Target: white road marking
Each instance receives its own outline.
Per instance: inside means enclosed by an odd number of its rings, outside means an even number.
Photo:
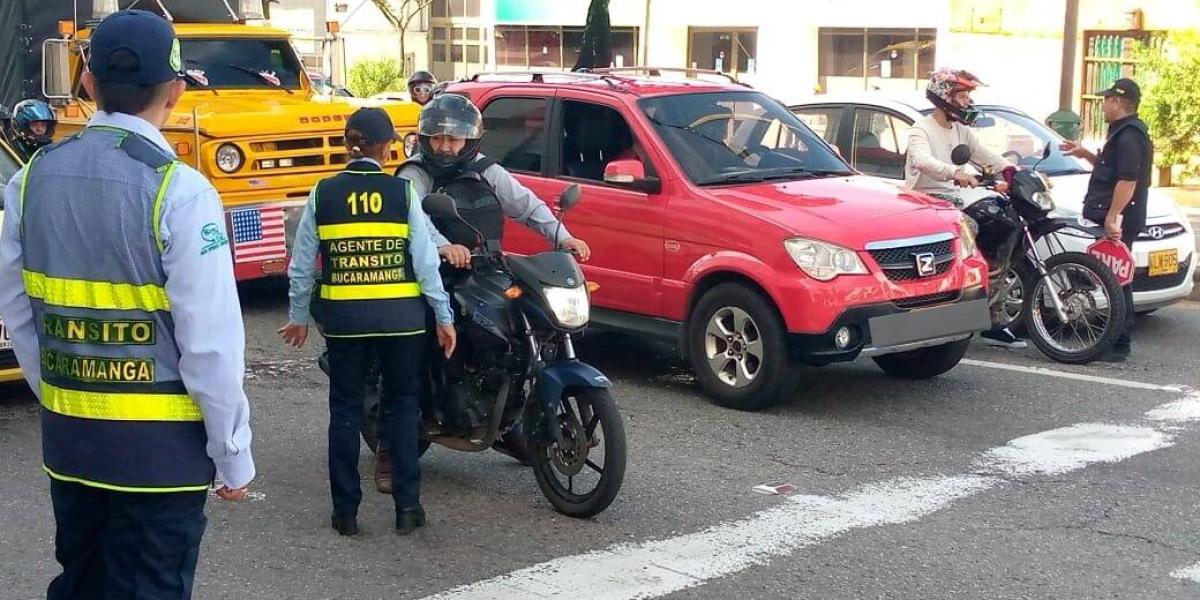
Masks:
[[[1171,436],[1152,428],[1113,425],[1100,423],[1082,423],[1067,427],[1043,432],[1015,439],[1004,446],[987,451],[976,463],[983,468],[1016,477],[1044,474],[1060,474],[1080,469],[1091,464],[1118,462],[1139,454],[1167,447],[1172,444]]]
[[[1172,392],[1177,393],[1185,390],[1182,386],[1152,384],[1104,377],[1072,373],[1039,367],[1031,367],[971,359],[963,359],[960,364],[971,366],[1046,376],[1098,384],[1154,391]]]
[[[695,533],[634,544],[617,544],[605,549],[563,557],[431,596],[425,600],[467,600],[501,598],[632,600],[654,598],[696,586],[859,529],[912,522],[963,499],[1003,485],[1003,478],[977,474],[896,479],[866,486],[838,497],[796,496],[784,500],[780,506]],[[1015,439],[980,456],[975,465],[996,473],[1018,478],[1044,474],[1064,474],[1097,463],[1113,463],[1173,445],[1172,435],[1153,428],[1092,423],[1082,423]],[[1140,389],[1180,391],[1182,387],[1154,386]],[[1172,411],[1175,403],[1168,403],[1149,412]],[[1111,380],[1128,387],[1130,382]]]
[[[1145,416],[1149,421],[1166,422],[1181,422],[1200,421],[1200,392],[1192,391],[1184,398],[1158,407],[1147,412]]]
[[[1183,568],[1177,570],[1171,573],[1172,577],[1180,579],[1188,580],[1193,582],[1200,583],[1200,563],[1196,563],[1196,564]]]

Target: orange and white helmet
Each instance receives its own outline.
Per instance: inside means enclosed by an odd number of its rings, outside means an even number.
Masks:
[[[926,91],[926,96],[936,107],[944,111],[950,119],[969,125],[980,115],[979,111],[975,109],[973,103],[963,107],[955,102],[954,95],[962,91],[972,91],[985,84],[969,71],[944,68],[932,72]]]

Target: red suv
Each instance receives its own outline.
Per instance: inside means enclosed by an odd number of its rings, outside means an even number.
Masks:
[[[548,203],[572,183],[581,184],[584,200],[565,217],[572,234],[589,242],[594,252],[584,271],[600,287],[592,296],[591,319],[598,326],[666,338],[684,351],[705,391],[720,405],[754,410],[794,391],[800,365],[823,365],[869,355],[889,375],[911,379],[931,378],[952,369],[965,354],[971,333],[988,327],[986,263],[976,251],[970,229],[954,206],[855,174],[829,145],[803,125],[785,106],[762,93],[732,82],[635,76],[606,72],[589,74],[480,74],[447,90],[470,97],[481,108],[486,128],[481,151],[499,162]],[[545,248],[545,241],[522,226],[510,224],[505,241],[507,251],[530,255]]]

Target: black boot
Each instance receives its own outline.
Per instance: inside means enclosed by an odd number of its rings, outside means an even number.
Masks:
[[[422,507],[418,506],[414,508],[403,509],[396,515],[396,532],[400,535],[409,535],[419,527],[423,527],[426,523],[426,516]]]
[[[359,530],[355,516],[345,516],[331,515],[331,526],[337,531],[339,535],[346,536],[354,536],[359,534]]]

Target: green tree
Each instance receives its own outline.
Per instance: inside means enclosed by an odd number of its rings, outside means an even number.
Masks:
[[[1139,112],[1142,119],[1148,124],[1157,152],[1157,166],[1168,170],[1175,165],[1185,165],[1184,178],[1200,175],[1200,164],[1194,162],[1195,157],[1200,156],[1200,33],[1189,31],[1171,32],[1165,41],[1161,40],[1143,46],[1137,55],[1141,62],[1138,66],[1137,75],[1143,94]]]
[[[406,35],[416,18],[433,3],[433,0],[371,0],[376,7],[397,32],[399,37],[399,47],[402,61],[407,62]],[[402,64],[403,73],[407,77],[413,69],[412,65]]]
[[[354,64],[349,73],[349,87],[356,96],[367,97],[385,91],[405,89],[405,76],[401,62],[391,57],[378,59],[367,59]]]

